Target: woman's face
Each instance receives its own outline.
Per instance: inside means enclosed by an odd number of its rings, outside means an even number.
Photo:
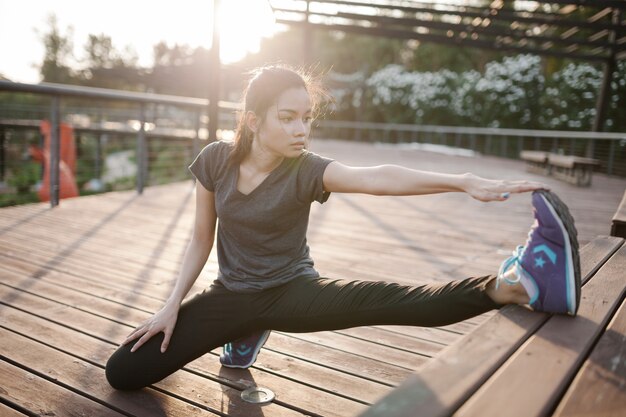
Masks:
[[[262,122],[256,131],[255,139],[262,149],[278,157],[284,157],[291,158],[299,156],[306,147],[311,128],[312,119],[310,97],[305,87],[288,89],[279,96],[275,104],[269,107]]]

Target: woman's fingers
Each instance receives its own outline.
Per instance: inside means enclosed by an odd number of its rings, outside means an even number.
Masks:
[[[135,352],[138,349],[154,335],[155,333],[151,331],[147,331],[133,346],[131,349],[131,353]]]
[[[137,339],[140,336],[146,331],[143,325],[142,325],[133,330],[125,339],[121,344],[122,346],[127,344],[133,340]]]
[[[520,181],[513,184],[512,183],[511,192],[519,193],[533,191],[542,189],[549,190],[549,188],[546,184],[538,182],[524,181]]]
[[[173,332],[173,329],[169,329],[169,328],[164,331],[164,338],[161,345],[161,353],[164,353],[167,349],[169,345],[170,340]]]

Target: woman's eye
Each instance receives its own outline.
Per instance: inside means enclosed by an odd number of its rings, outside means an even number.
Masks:
[[[303,119],[305,123],[311,123],[312,121],[312,117],[306,117]]]
[[[292,117],[282,117],[281,116],[280,121],[285,122],[289,122],[293,120]]]

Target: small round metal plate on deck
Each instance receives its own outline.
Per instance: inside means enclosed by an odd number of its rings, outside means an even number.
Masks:
[[[241,396],[242,399],[247,402],[257,404],[263,404],[271,402],[275,398],[275,394],[270,390],[266,388],[258,387],[253,387],[242,391]]]

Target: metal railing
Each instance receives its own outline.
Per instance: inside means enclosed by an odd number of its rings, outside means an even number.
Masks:
[[[196,113],[194,127],[188,134],[176,134],[154,131],[153,135],[189,137],[193,140],[195,155],[198,151],[198,140],[202,135],[201,117],[208,107],[209,101],[204,99],[124,91],[98,88],[44,83],[35,85],[0,81],[0,91],[16,93],[27,93],[51,97],[49,112],[51,127],[50,163],[50,202],[52,207],[59,205],[60,171],[60,131],[62,99],[80,99],[99,100],[129,103],[136,105],[136,128],[120,126],[116,129],[109,126],[94,126],[82,127],[83,131],[102,132],[114,132],[128,134],[136,133],[136,161],[137,165],[136,186],[138,193],[143,193],[147,171],[146,130],[146,105],[157,104],[189,109]],[[13,120],[4,120],[4,126],[15,128],[38,128],[38,124],[27,121]],[[218,104],[220,109],[235,110],[239,107],[236,103],[220,101]],[[0,147],[5,148],[3,142]]]
[[[134,181],[137,192],[142,193],[149,175],[149,166],[159,166],[167,171],[168,178],[181,178],[184,174],[172,173],[199,152],[201,140],[208,137],[206,109],[209,100],[203,99],[44,83],[36,85],[0,81],[0,92],[26,93],[48,97],[50,103],[31,105],[18,104],[0,109],[0,176],[4,176],[5,160],[5,133],[6,129],[39,132],[40,120],[49,118],[52,125],[50,165],[50,200],[53,207],[59,204],[59,160],[60,156],[59,129],[62,118],[71,124],[79,139],[92,135],[94,141],[89,145],[97,155],[92,159],[96,178],[101,175],[101,138],[116,135],[125,138],[134,138],[134,154],[137,171]],[[600,171],[612,175],[626,176],[626,133],[607,133],[439,126],[322,120],[316,123],[314,137],[405,144],[431,144],[472,150],[483,154],[517,159],[521,150],[533,149],[595,158],[601,161]],[[219,125],[232,129],[235,125],[235,112],[240,107],[236,103],[220,101]],[[115,108],[105,108],[96,104],[100,101],[117,103]],[[168,148],[165,143],[180,142],[184,150]],[[164,105],[164,116],[154,109]],[[116,148],[129,149],[126,142]],[[151,116],[146,113],[149,105],[152,110]],[[149,155],[150,145],[154,152]],[[170,162],[177,167],[167,166]]]
[[[598,170],[609,175],[626,176],[626,132],[609,133],[605,132],[596,132],[486,128],[425,125],[378,123],[324,120],[315,131],[316,137],[360,141],[391,143],[427,143],[467,149],[484,154],[517,159],[521,150],[540,150],[569,155],[583,156],[600,160],[601,164]]]

